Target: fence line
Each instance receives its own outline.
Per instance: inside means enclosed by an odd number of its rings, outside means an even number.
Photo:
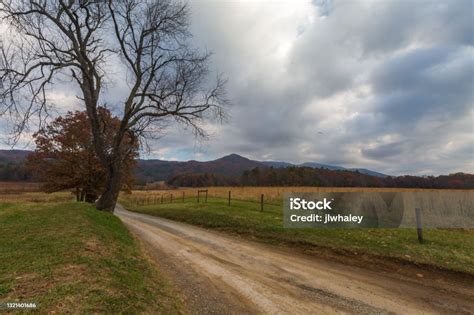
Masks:
[[[253,199],[248,198],[244,199],[240,198],[233,198],[232,190],[228,190],[227,196],[221,196],[217,194],[211,194],[206,190],[198,189],[196,195],[192,196],[183,191],[182,190],[181,198],[175,198],[173,193],[160,193],[162,194],[153,193],[149,195],[131,197],[130,199],[133,204],[142,206],[147,205],[165,204],[176,203],[195,202],[200,203],[203,199],[205,204],[208,202],[208,198],[221,200],[227,202],[227,206],[231,206],[235,202],[244,202],[259,205],[259,210],[265,212],[266,206],[275,207],[280,207],[284,203],[279,203],[271,202],[265,199],[265,195],[261,194]],[[177,192],[175,195],[179,195]]]
[[[282,198],[280,204],[266,201],[264,193],[259,196],[256,196],[255,199],[246,199],[232,198],[232,190],[227,191],[227,196],[209,195],[208,190],[198,189],[197,192],[197,199],[195,194],[191,196],[186,196],[186,192],[182,191],[181,199],[176,198],[174,203],[179,203],[180,200],[182,203],[189,202],[193,202],[200,203],[200,195],[204,193],[204,203],[208,204],[208,195],[212,201],[216,199],[223,201],[223,204],[227,203],[228,208],[233,205],[232,201],[240,202],[244,202],[252,204],[259,205],[255,210],[262,212],[268,211],[268,206],[270,206],[270,212],[272,212],[272,207],[282,207],[283,203]],[[142,196],[131,198],[132,202],[136,205],[153,205],[158,204],[158,196],[161,196],[161,204],[166,203],[164,197],[169,194],[169,204],[173,203],[173,193],[164,193],[160,194],[155,194],[155,196]],[[415,208],[416,215],[416,219],[418,240],[421,245],[424,241],[423,236],[423,230],[421,214],[421,208]]]

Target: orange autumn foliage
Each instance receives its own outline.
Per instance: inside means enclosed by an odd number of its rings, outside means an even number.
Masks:
[[[30,154],[27,161],[28,166],[43,184],[42,189],[46,192],[53,192],[68,189],[76,189],[77,199],[92,202],[102,193],[106,182],[106,170],[100,162],[93,148],[91,128],[86,111],[70,112],[63,117],[59,117],[46,127],[34,134],[36,146],[34,153]],[[123,173],[124,183],[123,188],[130,191],[133,180],[132,170],[135,165],[135,159],[138,154],[138,144],[135,138],[129,135],[123,140],[122,145],[127,146],[127,155],[124,162]],[[99,113],[105,136],[106,146],[111,147],[113,136],[120,124],[120,120],[112,115],[108,109],[101,107]]]

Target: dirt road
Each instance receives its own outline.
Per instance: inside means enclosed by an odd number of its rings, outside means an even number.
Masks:
[[[141,239],[149,252],[172,277],[182,291],[189,312],[195,314],[241,314],[245,313],[286,314],[362,313],[366,314],[397,313],[401,314],[462,313],[472,313],[474,309],[474,297],[473,286],[467,283],[456,285],[442,279],[412,278],[400,278],[397,274],[376,272],[327,261],[260,244],[250,242],[174,221],[126,211],[119,205],[115,212],[133,233]]]

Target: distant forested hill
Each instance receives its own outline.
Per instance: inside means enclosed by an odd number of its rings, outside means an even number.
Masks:
[[[32,173],[25,167],[24,162],[26,158],[32,151],[24,150],[0,150],[0,181],[31,181],[35,179]]]
[[[244,171],[240,177],[228,177],[220,175],[210,174],[181,174],[171,178],[167,183],[176,186],[196,187],[219,186],[233,186],[237,185],[246,186],[307,186],[330,187],[387,187],[399,188],[462,189],[474,189],[474,175],[462,173],[447,175],[423,177],[413,176],[384,177],[367,175],[362,173],[345,170],[332,170],[320,168],[298,167],[275,168],[271,167],[264,168],[255,168],[251,170]]]
[[[16,164],[24,162],[25,158],[33,151],[25,150],[0,150],[0,165],[7,164]]]
[[[432,177],[404,176],[393,177],[366,169],[350,169],[338,166],[315,163],[307,163],[296,165],[286,162],[254,161],[236,154],[231,154],[215,160],[202,162],[193,160],[184,162],[160,160],[148,160],[140,159],[134,172],[137,184],[143,184],[151,182],[166,181],[169,185],[193,187],[216,186],[233,186],[237,185],[254,186],[278,186],[365,187],[385,187],[474,189],[474,175],[462,173]],[[21,150],[0,150],[0,181],[34,181],[34,176],[25,165],[25,160],[31,151]]]
[[[156,160],[139,160],[137,168],[135,173],[138,180],[148,182],[166,180],[181,174],[214,174],[224,176],[240,176],[243,171],[264,166],[260,162],[251,160],[236,154],[231,154],[215,160],[202,162],[194,160],[183,162]]]

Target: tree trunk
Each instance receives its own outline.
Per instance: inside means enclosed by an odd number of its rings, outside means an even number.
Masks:
[[[93,203],[95,202],[97,198],[97,194],[91,193],[89,192],[85,194],[85,202],[89,203]]]
[[[114,165],[109,167],[108,173],[108,178],[106,182],[106,186],[104,191],[98,200],[96,204],[96,209],[104,211],[113,212],[115,208],[116,204],[122,185],[122,177],[121,175],[122,173],[120,168],[121,164],[120,162],[118,165]]]

